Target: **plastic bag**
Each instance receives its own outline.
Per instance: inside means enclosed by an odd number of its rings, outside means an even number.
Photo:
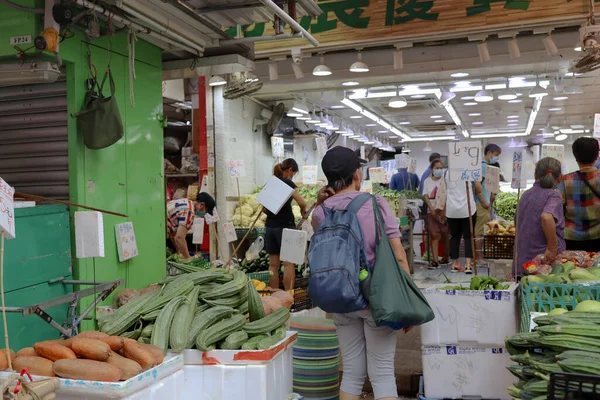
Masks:
[[[263,250],[264,246],[264,238],[261,236],[259,236],[250,247],[247,251],[245,255],[245,257],[247,261],[253,261],[259,257],[261,251]]]
[[[570,261],[574,263],[576,267],[582,267],[586,268],[592,265],[593,261],[592,256],[588,253],[584,251],[568,251],[568,250],[560,253],[557,257],[557,261],[562,263]]]

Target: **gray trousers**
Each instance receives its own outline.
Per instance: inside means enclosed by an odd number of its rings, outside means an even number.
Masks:
[[[394,362],[397,333],[388,327],[377,327],[369,308],[355,312],[343,314],[333,314],[334,321],[337,328],[337,334],[343,362],[343,376],[341,386],[341,391],[353,395],[361,395],[367,373],[373,388],[375,400],[387,397],[396,398],[397,394],[396,381],[394,371]]]

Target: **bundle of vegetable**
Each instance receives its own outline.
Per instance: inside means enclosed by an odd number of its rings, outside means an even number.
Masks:
[[[471,279],[469,286],[464,285],[450,285],[438,288],[440,290],[506,290],[510,288],[510,283],[502,283],[505,281],[492,277],[476,276]]]
[[[192,257],[185,259],[180,257],[182,256],[175,254],[168,258],[167,261],[168,265],[177,269],[184,273],[188,273],[197,272],[210,269],[212,266],[211,262],[207,260],[200,256]]]
[[[506,236],[514,236],[516,232],[516,228],[515,227],[514,222],[509,222],[502,220],[494,220],[489,222],[484,226],[485,230],[485,235]]]
[[[267,252],[263,250],[259,254],[257,258],[251,261],[247,261],[246,259],[239,260],[240,270],[246,273],[250,273],[268,271],[270,264],[270,260],[269,256]],[[306,263],[300,265],[296,265],[296,277],[303,277],[307,274],[308,270]],[[280,273],[283,273],[283,261],[280,265]]]
[[[101,331],[111,334],[118,334],[144,344],[150,343],[165,351],[169,348],[177,352],[194,347],[206,351],[218,348],[229,350],[239,348],[257,334],[264,335],[263,339],[270,339],[253,345],[256,348],[268,347],[281,339],[281,327],[289,316],[289,309],[293,302],[293,298],[289,293],[276,291],[267,297],[260,297],[254,284],[248,280],[245,273],[240,270],[229,272],[224,269],[213,268],[206,270],[183,274],[176,277],[170,277],[164,280],[160,291],[147,296],[141,296],[132,300],[102,322]],[[251,315],[250,331],[246,331],[246,314]],[[276,312],[278,317],[267,317]]]
[[[502,192],[498,194],[494,203],[494,210],[497,216],[505,220],[510,221],[514,221],[517,207],[518,203],[518,199],[517,194],[513,193],[506,192]]]
[[[506,338],[506,347],[511,356],[511,360],[519,364],[508,367],[509,371],[520,380],[507,390],[513,398],[522,399],[546,399],[549,376],[550,372],[566,372],[582,374],[600,375],[600,317],[600,302],[583,302],[572,312],[556,309],[549,316],[538,317],[533,320],[539,325],[535,332],[518,334]],[[582,390],[591,392],[593,386],[584,384]],[[562,398],[565,393],[556,394]]]
[[[88,331],[66,340],[51,340],[35,343],[34,347],[22,348],[12,359],[13,368],[17,373],[26,368],[33,375],[52,377],[56,376],[71,379],[110,382],[127,380],[163,362],[164,352],[156,346],[141,344],[133,340],[117,336],[110,336],[104,333],[95,331]],[[0,365],[3,359],[0,355]]]

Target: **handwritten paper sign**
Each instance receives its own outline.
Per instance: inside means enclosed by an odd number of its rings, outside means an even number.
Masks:
[[[297,264],[304,264],[307,245],[307,232],[301,230],[287,229],[283,229],[281,248],[281,253],[280,257],[282,261]]]
[[[411,158],[410,161],[410,165],[408,169],[408,172],[414,174],[416,174],[417,160],[413,158]]]
[[[319,137],[315,138],[319,160],[322,160],[325,155],[327,152],[327,141],[325,137]]]
[[[304,146],[302,147],[303,151],[303,159],[305,163],[308,162],[309,156],[309,151],[308,147]]]
[[[593,137],[598,138],[600,138],[600,113],[596,113],[595,115],[594,122],[594,128]]]
[[[284,141],[282,137],[278,137],[272,136],[271,139],[272,152],[272,156],[275,158],[280,158],[284,157]]]
[[[115,225],[115,229],[119,259],[120,263],[138,256],[138,251],[136,239],[132,222],[128,222]]]
[[[523,151],[519,150],[514,152],[513,157],[512,173],[511,188],[513,189],[517,189],[526,187],[526,183],[524,179],[522,179],[523,152]]]
[[[386,180],[386,182],[390,182],[390,181],[392,177],[396,172],[396,164],[395,160],[387,160],[385,161],[381,161],[380,164],[383,169],[384,169]]]
[[[192,234],[193,232],[192,243],[195,244],[201,244],[203,243],[205,222],[204,218],[197,217],[196,219],[195,217],[194,223],[192,227]]]
[[[360,147],[360,158],[364,160],[366,160],[366,148],[364,145]]]
[[[411,159],[409,155],[404,153],[400,154],[395,155],[396,167],[398,169],[407,169],[410,167]]]
[[[564,145],[550,144],[543,144],[541,152],[541,158],[551,157],[556,159],[562,163],[564,169]]]
[[[14,239],[15,237],[14,201],[14,189],[1,178],[0,179],[0,231],[4,233],[5,237],[9,239]]]
[[[459,142],[451,142],[449,145],[449,153],[448,160],[449,164],[450,180],[455,182],[460,181],[470,182],[482,180],[482,146],[480,141],[461,141]]]
[[[229,243],[237,241],[237,235],[235,229],[235,228],[232,222],[226,221],[228,222],[224,222],[223,227],[225,234],[226,239]]]
[[[304,165],[302,171],[302,180],[303,184],[308,185],[315,185],[317,184],[317,180],[318,166],[316,165]]]
[[[244,161],[242,160],[236,160],[232,161],[228,161],[230,162],[228,164],[230,177],[235,178],[242,178],[246,176],[245,165]]]
[[[500,168],[488,165],[486,165],[486,174],[484,184],[486,190],[491,193],[499,193],[500,169]]]
[[[204,217],[206,224],[210,225],[215,223],[219,221],[219,215],[216,207],[214,207],[212,215],[207,213],[204,216]]]
[[[204,175],[204,176],[202,179],[200,190],[200,192],[203,192],[208,193],[209,188],[208,187],[208,175]]]
[[[258,202],[274,214],[278,214],[282,207],[291,197],[294,190],[289,186],[278,178],[273,175],[267,182],[256,198]]]
[[[383,167],[376,167],[374,168],[369,168],[369,172],[370,180],[373,183],[387,183],[385,175],[385,171]]]

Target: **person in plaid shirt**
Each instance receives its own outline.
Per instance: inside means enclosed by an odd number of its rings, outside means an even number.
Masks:
[[[169,236],[176,249],[178,254],[185,258],[190,257],[186,239],[188,232],[192,229],[197,211],[201,217],[206,213],[212,214],[215,207],[215,200],[208,193],[202,192],[198,194],[195,203],[185,198],[175,199],[167,203],[167,227]]]
[[[567,250],[579,250],[591,252],[600,250],[600,172],[595,165],[599,152],[599,144],[596,139],[589,137],[580,137],[573,143],[572,150],[579,167],[578,171],[565,175],[558,189],[562,196],[565,207],[565,235]]]

